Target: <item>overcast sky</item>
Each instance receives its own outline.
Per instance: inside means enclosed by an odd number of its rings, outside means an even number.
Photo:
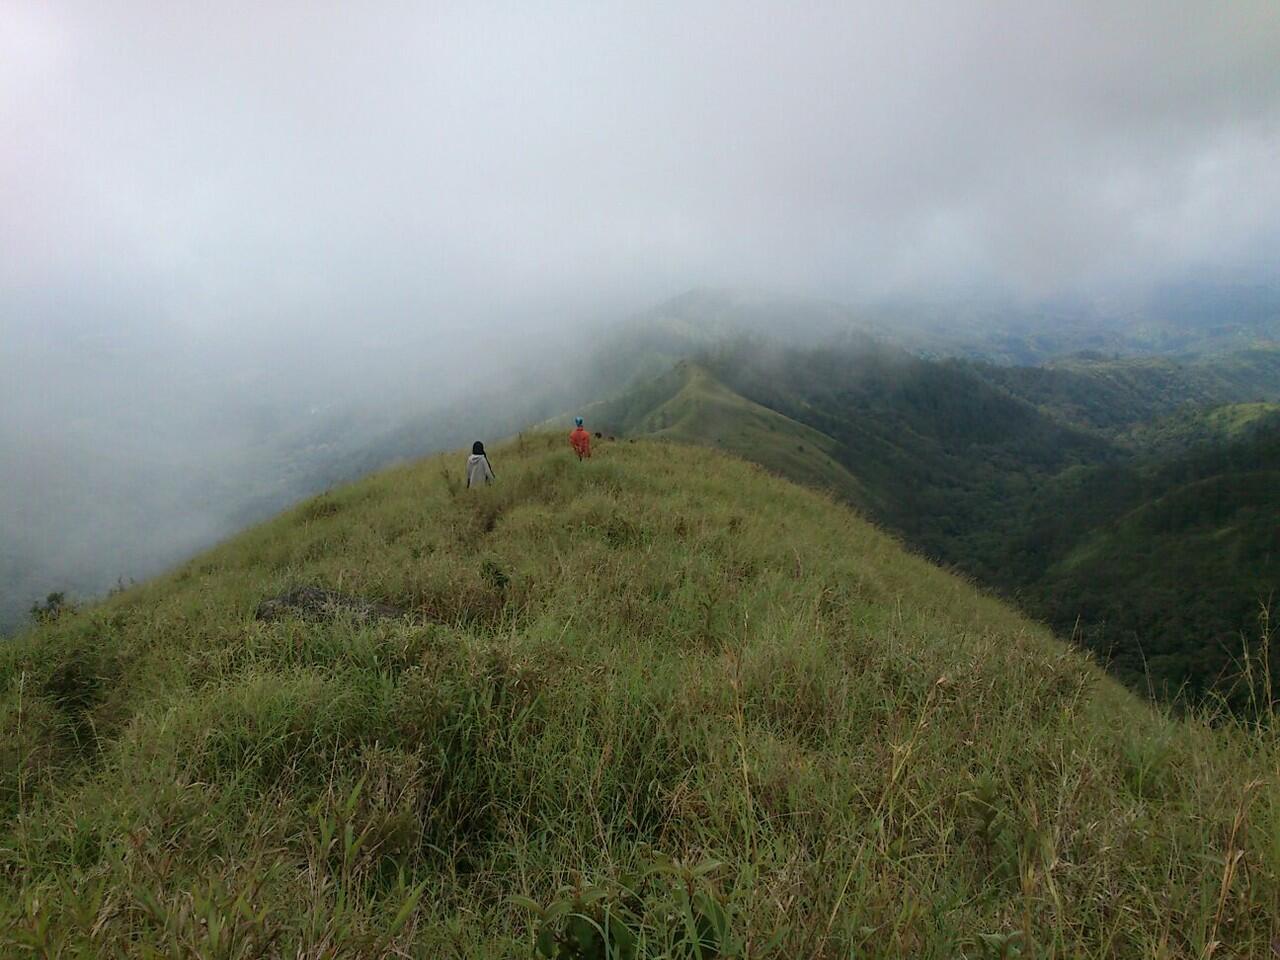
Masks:
[[[1042,293],[1100,278],[1148,279],[1191,265],[1259,264],[1280,251],[1280,6],[1273,0],[1028,3],[521,3],[59,2],[0,0],[0,308],[10,326],[40,305],[114,324],[144,314],[179,328],[210,330],[372,325],[379,335],[430,325],[511,322],[665,295],[687,285],[750,283],[841,297],[980,281]]]
[[[244,510],[306,489],[308,471],[390,420],[501,383],[503,362],[529,365],[532,349],[562,350],[576,323],[623,317],[693,286],[748,287],[859,303],[894,294],[942,298],[959,289],[1041,296],[1142,287],[1199,270],[1274,276],[1280,257],[1280,2],[865,2],[459,3],[0,0],[0,623],[50,588],[90,592],[165,564],[243,522]]]

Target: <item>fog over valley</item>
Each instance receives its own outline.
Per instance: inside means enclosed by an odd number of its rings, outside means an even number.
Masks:
[[[1239,371],[1271,370],[1253,355],[1223,373],[1204,360],[1275,344],[1280,330],[1280,13],[1270,0],[1229,3],[708,3],[662,7],[588,4],[89,3],[0,0],[0,631],[10,632],[52,590],[86,598],[159,571],[292,502],[400,458],[502,438],[667,373],[672,363],[746,334],[804,348],[871,337],[916,355],[1003,366],[1070,365],[1086,358],[1178,358],[1201,394],[1219,403],[1274,400]]]

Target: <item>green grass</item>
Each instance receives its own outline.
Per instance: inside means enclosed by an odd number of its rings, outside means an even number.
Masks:
[[[890,349],[793,351],[759,342],[740,342],[708,353],[702,365],[687,363],[589,409],[592,422],[611,432],[669,438],[729,451],[794,481],[833,493],[902,537],[913,550],[970,574],[1099,656],[1134,690],[1169,697],[1230,696],[1242,636],[1257,636],[1259,612],[1272,602],[1277,577],[1276,414],[1268,403],[1240,404],[1183,414],[1152,427],[1150,439],[1125,445],[1084,429],[1071,428],[987,382],[973,364],[927,362]],[[986,368],[986,377],[1005,376],[1009,388],[1053,387],[1042,398],[1061,414],[1074,399],[1099,402],[1089,378],[1059,370]],[[1182,366],[1171,361],[1092,362],[1082,365],[1131,376],[1171,405],[1181,402]],[[1143,405],[1102,403],[1123,421]],[[1223,360],[1219,374],[1234,371],[1254,369],[1239,358]],[[1146,517],[1136,525],[1122,522],[1129,513]]]
[[[1085,658],[968,583],[928,565],[830,499],[713,451],[660,442],[600,443],[591,462],[577,463],[559,434],[526,438],[492,452],[500,484],[481,491],[462,490],[458,455],[390,470],[306,503],[155,580],[20,635],[0,652],[0,955],[61,957],[530,956],[538,939],[558,956],[1001,957],[1264,957],[1279,929],[1280,807],[1274,734],[1238,721],[1172,720],[1125,692]],[[372,624],[253,620],[256,603],[295,584],[315,584],[404,607],[406,618]],[[607,931],[610,949],[570,949]]]
[[[835,493],[853,502],[867,502],[869,495],[862,482],[831,456],[838,445],[833,439],[778,412],[736,394],[695,363],[685,362],[649,385],[636,388],[611,402],[597,404],[587,410],[604,430],[636,436],[643,435],[713,448],[756,462],[772,472],[814,488]]]

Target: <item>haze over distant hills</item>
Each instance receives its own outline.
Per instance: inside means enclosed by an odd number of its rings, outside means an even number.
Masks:
[[[1231,960],[1280,955],[1280,648],[1274,618],[1280,587],[1280,27],[1276,0],[582,3],[0,1],[0,956],[510,960],[899,960]],[[473,441],[486,443],[497,482],[476,490],[461,480]],[[565,442],[573,415],[597,432],[597,457],[581,463]]]
[[[35,363],[82,364],[87,398],[97,389],[103,403],[39,407],[25,397],[0,422],[11,450],[0,508],[0,624],[12,630],[32,604],[54,589],[85,597],[157,570],[291,501],[403,457],[464,445],[476,436],[499,437],[664,374],[679,360],[729,348],[746,337],[797,350],[871,351],[885,363],[878,383],[888,391],[896,378],[929,370],[948,400],[936,412],[956,416],[955,401],[994,403],[1007,393],[1050,415],[1041,458],[1060,466],[1077,446],[1102,449],[1091,431],[1120,446],[1169,432],[1177,419],[1217,405],[1274,399],[1275,353],[1271,344],[1280,334],[1280,293],[1263,286],[1192,289],[1185,304],[1171,290],[1146,297],[1143,313],[1081,304],[1028,306],[989,297],[942,305],[904,302],[856,306],[761,292],[695,289],[620,322],[602,322],[520,354],[518,363],[453,372],[452,381],[425,374],[419,387],[392,401],[341,392],[304,410],[272,392],[270,377],[218,379],[212,371],[235,369],[224,357],[201,378],[186,377],[183,364],[159,362],[148,379],[113,379],[110,351],[149,349],[158,361],[170,355],[161,343],[119,340],[111,347],[84,339],[45,345],[28,359]],[[887,444],[859,468],[892,476],[902,455],[886,420]],[[767,382],[775,371],[755,369],[753,388],[767,410],[787,388]],[[977,366],[933,369],[923,358],[973,359]],[[904,506],[891,524],[906,531],[917,511]],[[173,416],[154,418],[155,399],[164,397]],[[416,346],[430,367],[433,342]],[[267,365],[283,345],[258,352]],[[334,357],[327,368],[341,381],[341,363]],[[940,542],[932,535],[921,547],[937,552]],[[963,493],[947,509],[964,513]]]

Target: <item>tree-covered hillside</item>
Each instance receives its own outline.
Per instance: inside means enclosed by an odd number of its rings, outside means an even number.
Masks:
[[[1125,465],[1081,470],[1053,484],[1029,510],[1024,534],[1010,539],[1011,553],[1000,565],[1008,571],[1008,586],[1021,590],[1031,610],[1112,660],[1114,667],[1134,685],[1154,684],[1167,694],[1183,687],[1198,693],[1234,672],[1247,644],[1256,647],[1280,597],[1280,420],[1271,420],[1241,437],[1203,444],[1170,459],[1141,458]]]
[[[977,367],[983,377],[1059,419],[1081,427],[1114,433],[1156,420],[1227,404],[1280,400],[1280,345],[1204,357],[1112,359],[1079,355],[1047,366],[1015,367],[984,364]]]

